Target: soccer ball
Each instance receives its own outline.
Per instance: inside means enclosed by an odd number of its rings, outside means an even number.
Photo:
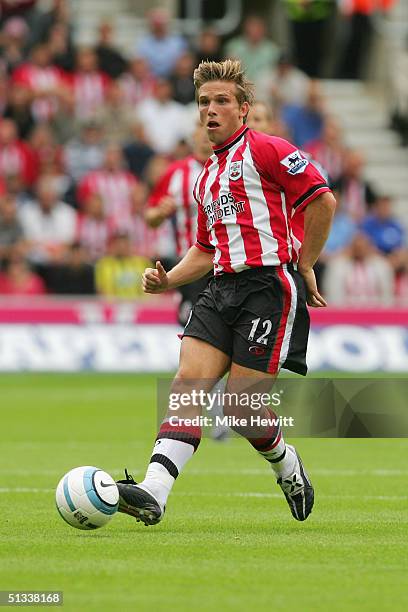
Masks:
[[[116,483],[109,474],[95,467],[89,466],[84,466],[73,469],[63,476],[56,489],[56,506],[61,517],[70,525],[78,529],[87,530],[96,529],[106,524],[118,510],[119,492]]]

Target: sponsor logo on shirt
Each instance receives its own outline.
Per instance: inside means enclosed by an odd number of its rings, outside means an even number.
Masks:
[[[287,168],[287,172],[292,175],[300,174],[304,172],[309,163],[309,161],[303,157],[299,150],[297,150],[288,155],[284,159],[280,160],[280,163]]]
[[[220,194],[218,198],[203,208],[207,216],[207,229],[211,228],[217,221],[237,214],[243,212],[245,209],[245,201],[237,201],[231,192],[226,193],[228,194]]]
[[[232,161],[229,167],[229,179],[233,181],[236,181],[240,179],[242,175],[242,160],[238,161]]]

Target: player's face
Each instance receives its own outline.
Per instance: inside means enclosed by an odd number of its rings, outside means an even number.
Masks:
[[[249,106],[247,102],[239,105],[236,95],[236,86],[234,82],[220,81],[211,81],[202,85],[199,91],[199,97],[198,101],[201,124],[206,128],[209,140],[214,144],[221,144],[243,125],[243,119],[248,112]]]

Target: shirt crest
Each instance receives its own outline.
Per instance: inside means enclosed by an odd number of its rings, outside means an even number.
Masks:
[[[240,161],[234,161],[230,163],[229,170],[229,179],[233,181],[236,181],[240,179],[242,175],[242,160],[238,160]]]

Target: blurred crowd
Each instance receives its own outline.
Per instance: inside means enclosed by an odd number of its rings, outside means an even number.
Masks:
[[[194,134],[198,120],[191,73],[202,59],[241,58],[257,88],[258,101],[248,118],[250,126],[291,140],[325,170],[338,202],[333,229],[316,269],[321,288],[332,305],[384,305],[408,301],[408,249],[403,227],[394,215],[392,197],[374,191],[364,178],[365,161],[360,151],[346,147],[340,119],[333,116],[313,67],[301,65],[294,54],[278,47],[268,34],[264,18],[249,16],[243,21],[241,33],[225,43],[211,26],[191,40],[173,32],[170,18],[164,9],[152,9],[146,17],[146,32],[135,45],[132,55],[125,57],[116,44],[114,25],[106,20],[99,24],[96,44],[90,47],[75,46],[67,0],[54,0],[48,13],[40,10],[34,0],[0,1],[0,295],[75,294],[130,298],[141,297],[140,277],[147,263],[158,258],[168,266],[175,262],[179,254],[174,235],[175,207],[163,194],[163,201],[154,201],[155,188],[172,163],[194,153]],[[148,211],[152,203],[160,209],[160,223],[151,221]]]

